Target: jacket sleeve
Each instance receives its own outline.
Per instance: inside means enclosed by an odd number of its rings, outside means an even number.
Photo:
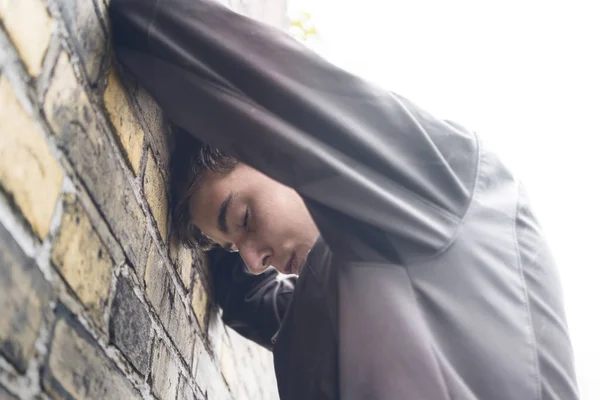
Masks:
[[[475,174],[477,146],[474,135],[455,125],[436,119],[402,97],[371,84],[327,62],[283,32],[242,16],[211,0],[112,0],[110,10],[116,54],[121,62],[155,98],[174,122],[199,138],[293,188],[303,197],[323,237],[333,252],[354,261],[409,262],[415,258],[430,256],[449,243],[468,205]]]
[[[212,274],[216,301],[223,311],[222,319],[225,324],[237,331],[241,335],[270,350],[273,348],[272,340],[279,328],[288,306],[292,300],[297,277],[289,275],[282,275],[272,268],[259,275],[254,275],[248,271],[238,253],[230,253],[220,249],[215,249],[210,252],[208,256]]]

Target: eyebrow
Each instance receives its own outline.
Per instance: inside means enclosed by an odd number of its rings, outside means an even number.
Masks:
[[[217,220],[217,226],[220,231],[225,234],[229,234],[229,230],[227,224],[227,216],[228,210],[233,198],[233,193],[230,193],[220,206],[219,212]]]

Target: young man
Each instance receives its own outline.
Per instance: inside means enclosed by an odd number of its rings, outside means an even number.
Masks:
[[[438,120],[402,97],[379,88],[329,64],[282,33],[240,16],[209,0],[111,0],[111,16],[117,56],[157,100],[174,123],[193,136],[225,152],[229,158],[206,146],[190,142],[191,164],[173,165],[181,187],[176,187],[176,219],[183,237],[201,245],[213,244],[240,252],[214,256],[218,297],[227,322],[247,336],[273,349],[280,399],[446,399],[525,400],[578,398],[557,272],[521,185],[476,135],[454,123]],[[280,280],[271,268],[256,277],[243,271],[242,258],[251,272],[260,273],[270,266],[299,277]]]

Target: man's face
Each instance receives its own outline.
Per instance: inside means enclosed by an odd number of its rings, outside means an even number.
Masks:
[[[272,266],[282,273],[298,275],[307,255],[319,233],[303,201],[296,191],[274,180],[246,165],[240,163],[228,174],[209,173],[203,176],[201,181],[191,198],[190,211],[194,224],[209,237],[226,249],[238,250],[250,270],[256,274],[263,272],[268,266]]]

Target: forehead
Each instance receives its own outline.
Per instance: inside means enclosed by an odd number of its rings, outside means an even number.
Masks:
[[[223,203],[229,198],[233,199],[233,197],[240,188],[239,181],[236,171],[237,167],[229,173],[224,174],[209,172],[197,183],[190,199],[190,213],[193,223],[204,233],[217,242],[222,243],[226,240],[225,235],[218,228],[218,224],[217,220]]]

